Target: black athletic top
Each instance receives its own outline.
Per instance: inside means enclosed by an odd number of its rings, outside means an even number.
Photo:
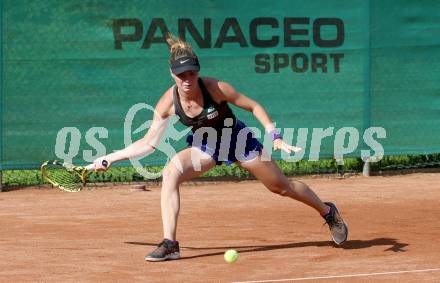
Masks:
[[[225,127],[224,120],[231,117],[233,122],[232,126],[235,126],[236,122],[236,118],[226,101],[224,101],[219,104],[215,102],[212,98],[205,85],[202,79],[198,78],[198,83],[203,95],[203,108],[202,112],[193,118],[188,117],[183,110],[181,103],[180,103],[178,91],[176,86],[174,86],[173,95],[173,102],[175,110],[176,115],[178,115],[182,123],[187,126],[192,127],[192,132],[195,132],[198,128],[205,127],[212,127],[217,130],[221,129]],[[227,127],[231,126],[230,124],[225,126]]]

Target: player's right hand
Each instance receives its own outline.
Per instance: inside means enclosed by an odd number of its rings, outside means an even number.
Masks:
[[[111,159],[107,156],[102,156],[104,157],[100,157],[96,159],[95,159],[93,163],[95,167],[95,171],[105,171],[110,167],[112,163]]]

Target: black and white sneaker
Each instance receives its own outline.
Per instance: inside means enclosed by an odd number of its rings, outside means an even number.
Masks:
[[[180,253],[179,244],[177,241],[173,241],[166,239],[164,239],[153,252],[145,256],[145,260],[148,261],[158,262],[159,261],[172,260],[180,258]]]
[[[329,227],[331,234],[333,242],[337,244],[338,245],[340,245],[346,241],[348,236],[348,228],[346,224],[343,220],[339,213],[339,212],[335,204],[330,202],[323,202],[330,207],[330,211],[326,216],[325,214],[324,218]]]

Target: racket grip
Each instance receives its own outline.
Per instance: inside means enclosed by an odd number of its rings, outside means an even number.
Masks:
[[[88,171],[91,171],[95,169],[95,165],[94,164],[90,164],[85,167]],[[105,167],[109,166],[108,165],[108,161],[106,160],[102,160],[102,165]]]
[[[95,166],[94,164],[90,164],[85,167],[86,169],[86,170],[90,171],[94,170]]]

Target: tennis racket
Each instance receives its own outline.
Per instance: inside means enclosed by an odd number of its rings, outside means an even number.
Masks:
[[[78,192],[82,189],[86,182],[88,173],[96,167],[92,164],[85,166],[75,166],[71,164],[64,163],[60,161],[56,160],[50,160],[52,161],[47,161],[42,164],[40,169],[43,177],[46,180],[54,186],[64,191],[71,192]],[[108,162],[104,159],[101,164],[105,167],[108,167]]]

